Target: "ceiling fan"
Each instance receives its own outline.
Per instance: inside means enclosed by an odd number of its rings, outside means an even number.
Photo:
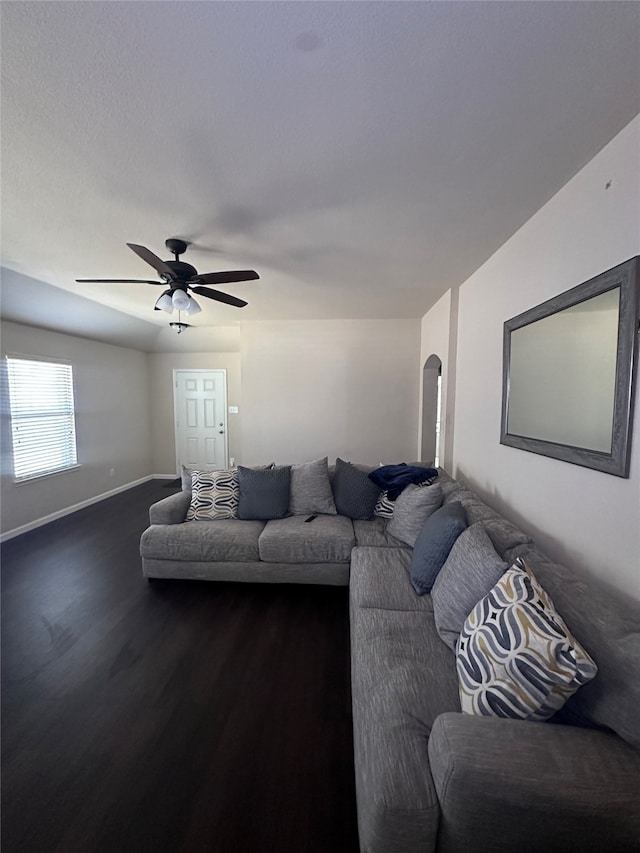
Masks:
[[[199,295],[239,308],[246,306],[247,302],[231,295],[201,285],[230,283],[258,279],[259,275],[252,270],[214,272],[201,274],[191,265],[178,259],[187,250],[188,242],[178,238],[170,238],[165,241],[165,246],[174,256],[174,260],[163,261],[146,247],[130,243],[126,243],[138,256],[152,266],[158,273],[163,281],[119,279],[76,279],[81,283],[142,283],[168,286],[155,303],[154,310],[163,310],[170,314],[175,308],[189,315],[198,313],[202,309],[188,291],[190,290]]]

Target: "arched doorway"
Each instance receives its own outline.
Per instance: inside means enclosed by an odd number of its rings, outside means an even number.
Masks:
[[[442,374],[442,362],[437,355],[431,354],[426,361],[423,370],[422,434],[421,451],[421,460],[429,462],[434,461],[436,468],[441,462],[442,450],[441,446]]]

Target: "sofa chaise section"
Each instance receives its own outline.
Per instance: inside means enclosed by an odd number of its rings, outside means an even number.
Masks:
[[[471,490],[450,480],[444,482],[444,505],[458,500],[465,508],[470,528],[483,527],[500,559],[509,565],[520,556],[526,560],[572,631],[599,665],[596,677],[578,690],[548,722],[538,722],[461,714],[455,652],[441,639],[435,627],[434,596],[415,594],[410,582],[412,550],[359,546],[353,552],[350,588],[354,749],[361,853],[512,853],[552,852],[629,853],[640,851],[640,627],[637,609],[620,596],[550,560],[522,532],[487,505]],[[463,573],[457,587],[462,592],[467,582]]]
[[[412,552],[405,549],[360,547],[353,551],[350,587],[350,616],[352,659],[352,691],[356,787],[361,853],[420,853],[435,849],[440,807],[429,767],[428,740],[433,721],[444,711],[459,710],[458,688],[453,657],[436,632],[429,596],[418,597],[410,587],[408,572]]]

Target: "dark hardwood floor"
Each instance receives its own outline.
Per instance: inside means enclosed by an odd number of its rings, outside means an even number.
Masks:
[[[170,493],[157,482],[149,482],[2,545],[2,853],[127,853],[276,851],[280,853],[356,853],[357,849],[349,677],[348,597],[347,588],[146,581],[141,573],[138,545],[150,504]]]

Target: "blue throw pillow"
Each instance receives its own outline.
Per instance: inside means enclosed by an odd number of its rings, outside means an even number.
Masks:
[[[371,519],[380,493],[380,488],[369,479],[368,474],[350,463],[337,457],[332,487],[337,512],[352,519],[361,520]]]
[[[414,589],[420,595],[430,592],[438,574],[445,562],[457,538],[468,527],[465,509],[460,502],[453,502],[438,509],[427,518],[415,542],[410,570],[411,582]]]
[[[250,520],[266,520],[282,518],[287,515],[289,506],[290,486],[290,466],[282,466],[264,470],[256,470],[238,465],[239,498],[237,514],[239,519]]]

